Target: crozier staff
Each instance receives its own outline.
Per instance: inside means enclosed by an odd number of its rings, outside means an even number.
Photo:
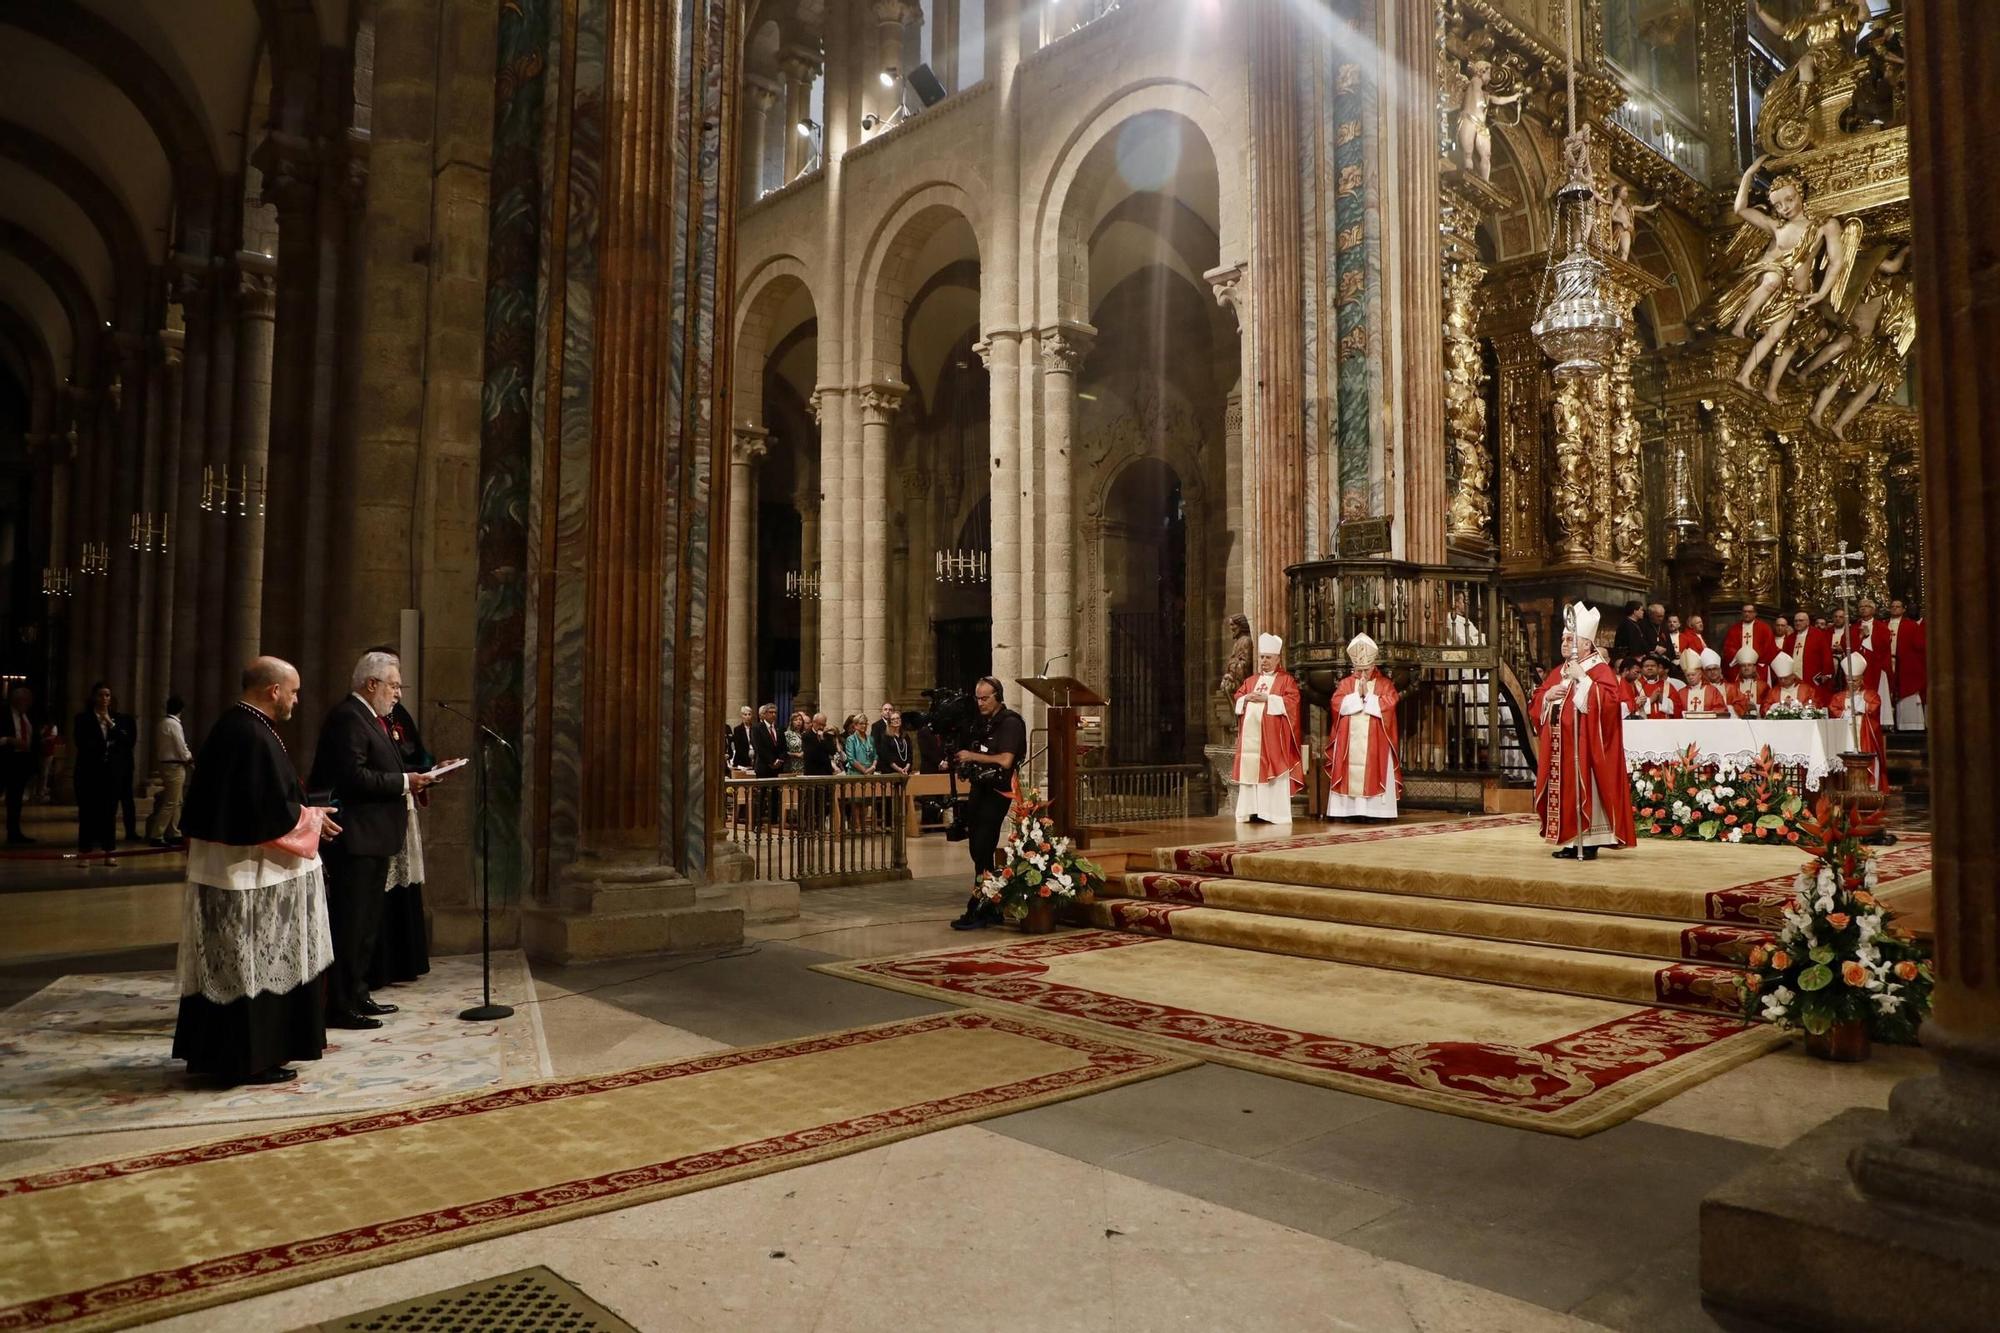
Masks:
[[[295,767],[272,723],[292,717],[301,683],[294,667],[278,658],[260,657],[244,668],[241,698],[210,728],[188,786],[181,823],[189,844],[178,965],[180,1004],[171,1054],[187,1063],[190,1073],[229,1084],[285,1082],[297,1076],[287,1061],[318,1059],[326,1043],[321,976],[334,960],[318,844],[341,831],[326,810],[306,805]]]
[[[1556,858],[1595,860],[1600,847],[1637,846],[1622,734],[1625,688],[1596,646],[1599,612],[1580,602],[1566,611],[1568,661],[1546,680],[1532,707],[1543,728],[1535,801],[1545,840],[1557,844]]]

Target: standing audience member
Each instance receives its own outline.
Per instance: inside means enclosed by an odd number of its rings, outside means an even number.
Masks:
[[[996,677],[985,676],[974,685],[974,699],[983,726],[978,739],[956,752],[952,763],[972,772],[967,808],[968,844],[972,862],[973,891],[964,913],[950,924],[954,930],[975,930],[999,923],[1001,916],[999,905],[986,899],[979,891],[980,881],[993,870],[1001,830],[1015,795],[1015,773],[1028,745],[1024,719],[1005,705],[1002,682]]]
[[[1927,691],[1927,632],[1923,622],[1906,617],[1906,606],[1902,599],[1891,597],[1886,625],[1889,666],[1889,681],[1894,698],[1893,705],[1895,727],[1899,731],[1920,732],[1926,729],[1924,703]]]
[[[869,727],[869,739],[879,752],[883,737],[886,733],[890,716],[896,709],[896,705],[890,701],[885,701],[881,704],[877,717]]]
[[[866,720],[857,712],[846,719],[842,746],[846,772],[853,774],[873,774],[876,770],[877,758],[875,744],[868,734]]]
[[[185,791],[193,758],[187,743],[180,715],[185,705],[179,695],[171,695],[165,700],[163,715],[156,728],[155,746],[162,784],[148,821],[148,836],[153,845],[163,847],[178,843],[181,839],[180,819]]]
[[[390,860],[402,850],[407,834],[407,794],[424,791],[431,783],[424,775],[406,773],[387,716],[401,695],[402,684],[398,660],[388,653],[364,653],[351,674],[351,693],[328,712],[320,734],[309,786],[333,794],[344,835],[329,847],[326,863],[328,901],[336,960],[329,974],[327,1024],[333,1028],[379,1029],[381,1015],[396,1012],[396,1006],[374,1002],[367,981],[383,910]]]
[[[1640,601],[1632,600],[1627,602],[1615,632],[1611,656],[1614,669],[1622,672],[1626,666],[1635,662],[1650,650],[1652,639],[1652,629],[1646,618],[1645,604]]]
[[[7,843],[11,846],[27,845],[35,841],[24,833],[21,821],[23,801],[28,788],[35,778],[40,758],[39,730],[33,715],[33,692],[24,684],[18,684],[9,693],[9,705],[6,736],[0,738],[0,775],[4,775],[7,824]]]
[[[1675,650],[1683,654],[1690,649],[1699,654],[1707,650],[1708,646],[1705,636],[1705,622],[1703,617],[1697,614],[1686,617],[1685,626],[1680,632],[1675,643]]]
[[[129,800],[133,781],[133,754],[137,731],[130,716],[115,712],[112,690],[100,681],[90,689],[91,709],[76,716],[72,738],[75,789],[78,807],[78,850],[81,855],[99,851],[115,853],[120,788]],[[107,867],[118,865],[114,854],[105,860]]]
[[[835,775],[841,751],[839,739],[828,732],[826,716],[817,712],[811,718],[802,742],[802,772],[808,777],[830,777]],[[810,825],[815,828],[823,828],[827,825],[832,808],[830,784],[816,784],[801,797]]]
[[[882,736],[876,744],[878,770],[885,773],[910,774],[914,755],[911,738],[905,734],[903,718],[900,710],[892,709],[884,720],[885,725]]]
[[[1742,666],[1744,647],[1752,649],[1754,665],[1758,668],[1757,692],[1751,696],[1753,700],[1760,696],[1765,683],[1768,665],[1776,656],[1778,649],[1776,636],[1770,624],[1761,619],[1755,603],[1744,603],[1741,608],[1741,619],[1727,629],[1721,651],[1722,657],[1734,667]]]
[[[738,723],[728,734],[728,763],[731,775],[735,777],[750,777],[755,775],[756,765],[752,742],[753,710],[749,705],[739,707]]]
[[[810,728],[810,716],[802,710],[796,710],[791,714],[790,724],[784,733],[784,756],[782,772],[786,774],[802,774],[804,770],[804,740]]]
[[[186,795],[187,873],[177,971],[180,999],[172,1052],[195,1076],[228,1085],[282,1083],[297,1076],[286,1062],[319,1059],[325,1042],[324,989],[319,981],[334,959],[319,849],[322,840],[341,833],[329,810],[308,805],[290,757],[272,723],[292,717],[301,684],[295,668],[276,658],[260,657],[245,666],[240,699],[210,729]]]

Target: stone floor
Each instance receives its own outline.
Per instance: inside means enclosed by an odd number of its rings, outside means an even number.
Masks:
[[[1881,1106],[1892,1083],[1926,1063],[1918,1051],[1884,1051],[1861,1067],[1826,1066],[1788,1048],[1724,1075],[1624,1125],[1580,1141],[1533,1134],[1213,1065],[832,1161],[336,1278],[156,1325],[185,1330],[286,1328],[543,1262],[642,1328],[875,1329],[908,1322],[930,1329],[1346,1328],[1515,1330],[1599,1326],[1653,1333],[1747,1326],[1709,1315],[1696,1298],[1696,1205],[1705,1192],[1848,1105]],[[572,1075],[931,1012],[941,1005],[809,971],[811,963],[948,946],[966,880],[943,875],[807,894],[798,920],[752,928],[744,947],[705,954],[536,971],[542,1018],[558,1075]],[[95,1159],[205,1136],[170,1129],[0,1146],[0,1175]],[[0,965],[0,1002],[10,1004],[63,973],[165,967],[170,949],[37,958]],[[88,918],[113,891],[99,887],[42,914]],[[11,925],[20,896],[0,896],[0,921]]]

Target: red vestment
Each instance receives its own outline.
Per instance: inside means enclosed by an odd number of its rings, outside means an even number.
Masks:
[[[1678,634],[1675,646],[1677,654],[1693,651],[1698,655],[1708,647],[1702,634],[1691,629],[1682,629]]]
[[[1927,637],[1924,623],[1905,617],[1886,621],[1889,650],[1890,682],[1893,698],[1897,700],[1912,696],[1921,701],[1926,697],[1927,663]]]
[[[1866,679],[1862,683],[1870,690],[1882,695],[1889,695],[1891,690],[1889,644],[1887,621],[1878,618],[1859,621],[1852,626],[1850,635],[1851,651],[1859,651],[1867,661]]]
[[[1530,706],[1542,733],[1535,800],[1544,839],[1561,845],[1576,841],[1596,823],[1606,824],[1622,846],[1636,846],[1636,835],[1622,733],[1624,688],[1616,673],[1600,657],[1586,671],[1592,686],[1580,710],[1578,692],[1574,683],[1552,717],[1545,717],[1548,693],[1563,680],[1563,667],[1552,670],[1536,691]]]
[[[1759,670],[1758,689],[1769,682],[1768,668],[1778,651],[1776,637],[1769,623],[1760,618],[1751,623],[1752,633],[1750,642],[1757,656]],[[1733,673],[1738,669],[1737,655],[1744,643],[1745,624],[1739,620],[1730,626],[1725,637],[1722,657],[1724,666]]]
[[[1701,684],[1688,686],[1683,695],[1683,715],[1705,713],[1718,716],[1727,715],[1730,711],[1726,692],[1723,687],[1705,682]]]
[[[1881,697],[1873,690],[1859,691],[1863,711],[1860,720],[1860,737],[1859,752],[1875,756],[1871,766],[1873,783],[1878,791],[1887,792],[1884,735],[1880,720]],[[1846,718],[1854,694],[1843,690],[1829,701],[1829,715],[1835,718]]]
[[[1819,697],[1810,685],[1795,681],[1795,698],[1788,700],[1784,697],[1785,687],[1774,684],[1764,689],[1760,702],[1761,710],[1767,714],[1774,707],[1782,706],[1797,707],[1820,707]]]
[[[1284,701],[1284,715],[1275,715],[1268,709],[1263,710],[1260,737],[1260,772],[1255,781],[1263,783],[1289,773],[1294,792],[1304,786],[1299,726],[1302,713],[1300,690],[1295,679],[1282,668],[1274,672],[1269,694]],[[1238,689],[1235,697],[1240,700],[1254,692],[1262,673],[1252,672]],[[1243,760],[1243,726],[1240,720],[1235,765],[1239,770]]]
[[[1741,681],[1733,681],[1724,690],[1727,712],[1738,717],[1749,717],[1755,713],[1764,688],[1761,684],[1744,685]]]
[[[1644,718],[1668,718],[1682,716],[1685,710],[1686,690],[1663,678],[1655,682],[1639,681],[1636,687],[1636,700],[1634,716]]]
[[[1803,634],[1796,631],[1790,632],[1780,640],[1780,650],[1794,659],[1796,676],[1812,695],[1814,704],[1822,706],[1833,690],[1835,682],[1833,668],[1834,656],[1830,631],[1809,627]]]
[[[1374,677],[1374,698],[1378,700],[1381,716],[1368,718],[1368,749],[1361,792],[1347,790],[1350,759],[1349,718],[1340,712],[1344,698],[1359,692],[1363,678],[1357,672],[1344,678],[1328,703],[1332,716],[1325,766],[1332,791],[1352,798],[1371,798],[1384,793],[1392,774],[1397,798],[1402,796],[1402,776],[1396,750],[1398,738],[1396,711],[1398,694],[1387,676],[1377,673]]]

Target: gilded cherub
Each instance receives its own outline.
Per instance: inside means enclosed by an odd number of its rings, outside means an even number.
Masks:
[[[1749,204],[1752,182],[1769,157],[1759,156],[1741,176],[1733,210],[1747,224],[1731,247],[1732,256],[1750,250],[1759,231],[1770,237],[1762,252],[1748,262],[1734,282],[1714,300],[1710,318],[1717,327],[1727,326],[1734,337],[1748,337],[1753,326],[1760,335],[1739,369],[1737,382],[1749,389],[1756,370],[1786,334],[1799,314],[1825,301],[1842,275],[1844,252],[1840,226],[1833,220],[1820,221],[1807,211],[1804,184],[1795,174],[1780,174],[1768,188],[1769,212]],[[1812,280],[1822,252],[1825,260],[1824,277],[1816,288]],[[1776,401],[1775,383],[1767,387],[1765,397]]]

